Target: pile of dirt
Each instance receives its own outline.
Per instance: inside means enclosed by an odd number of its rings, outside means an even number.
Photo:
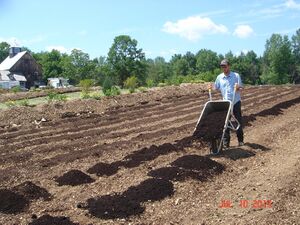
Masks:
[[[86,207],[92,216],[105,219],[126,218],[133,215],[138,215],[144,212],[145,207],[141,206],[141,202],[153,201],[157,201],[173,195],[174,189],[173,184],[169,181],[161,179],[148,179],[136,186],[129,187],[126,191],[121,194],[106,195],[95,198],[88,199]]]
[[[90,183],[94,182],[95,180],[86,174],[79,170],[70,170],[70,171],[55,179],[55,180],[58,184],[60,186],[66,185],[75,186],[83,184]]]
[[[194,155],[187,155],[179,158],[170,164],[173,166],[179,167],[180,168],[192,170],[209,174],[213,173],[216,174],[222,173],[224,171],[225,167],[221,164],[209,158],[204,156]]]
[[[36,185],[30,181],[25,181],[27,182],[24,182],[19,185],[12,187],[11,190],[5,189],[0,189],[0,212],[1,212],[9,214],[14,214],[22,212],[26,210],[32,200],[33,200],[41,198],[45,200],[50,200],[51,196],[46,189],[40,187]]]
[[[24,197],[23,195],[19,194],[7,189],[0,189],[0,211],[1,213],[10,214],[14,214],[22,212],[29,206],[29,200]]]
[[[205,119],[201,120],[201,123],[197,126],[197,130],[194,132],[194,136],[206,142],[212,142],[210,141],[216,138],[219,138],[222,134],[226,119],[227,113],[227,111],[215,111],[205,116]]]
[[[177,181],[183,181],[187,179],[193,179],[202,181],[206,181],[207,179],[223,172],[225,168],[223,165],[215,161],[214,161],[207,157],[195,155],[188,155],[180,158],[171,163],[171,166],[160,168],[153,170],[149,171],[147,175],[151,176],[155,178],[160,178],[168,180]]]
[[[125,157],[124,158],[119,164],[119,166],[123,166],[127,168],[131,168],[136,167],[143,163],[143,162],[150,161],[156,158],[161,155],[169,154],[169,153],[177,150],[177,149],[173,144],[169,143],[165,143],[163,144],[158,146],[154,145],[149,146],[151,147],[146,147],[133,152]]]
[[[15,187],[12,190],[22,195],[28,199],[31,200],[37,199],[41,198],[45,200],[50,200],[51,198],[51,196],[47,190],[38,186],[33,183],[29,181],[27,181]]]
[[[79,225],[79,223],[74,223],[67,217],[53,217],[49,215],[44,215],[33,221],[28,225]]]
[[[114,174],[118,171],[118,167],[117,165],[112,163],[113,164],[104,163],[100,162],[95,165],[87,170],[88,173],[92,174],[96,174],[98,176],[110,176]]]
[[[87,200],[87,208],[90,214],[98,218],[106,219],[125,218],[126,218],[132,215],[138,215],[142,213],[143,213],[145,208],[140,205],[140,202],[130,200],[124,196],[119,194],[114,194],[116,195],[107,195],[96,198],[92,198]]]
[[[141,202],[152,201],[156,201],[161,200],[168,196],[170,196],[174,194],[174,190],[173,185],[170,181],[162,179],[156,179],[152,178],[144,181],[139,184],[140,185],[129,187],[128,190],[123,193],[124,196],[126,196],[131,199],[135,199]]]

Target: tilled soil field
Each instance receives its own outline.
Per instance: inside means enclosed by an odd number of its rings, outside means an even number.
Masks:
[[[246,87],[242,94],[242,108],[244,121],[245,145],[238,148],[234,132],[232,136],[231,147],[218,156],[211,155],[207,144],[192,135],[203,106],[209,99],[204,85],[184,85],[180,87],[171,87],[152,90],[148,92],[102,99],[101,101],[83,100],[31,108],[14,108],[0,112],[1,121],[0,126],[0,224],[219,224],[300,224],[299,184],[300,154],[300,86],[254,86]],[[214,92],[213,99],[219,99],[220,95]]]

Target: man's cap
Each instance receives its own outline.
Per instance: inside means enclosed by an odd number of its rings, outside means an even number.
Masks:
[[[230,65],[229,61],[227,59],[223,59],[220,64],[220,66],[225,66]]]

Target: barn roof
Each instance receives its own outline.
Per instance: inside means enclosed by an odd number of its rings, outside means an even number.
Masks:
[[[25,55],[27,51],[22,51],[24,52],[20,52],[16,54],[16,55],[12,57],[8,56],[0,65],[0,70],[10,70],[21,58]]]

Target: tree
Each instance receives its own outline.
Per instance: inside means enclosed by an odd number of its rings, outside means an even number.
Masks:
[[[172,76],[172,71],[169,63],[166,63],[165,59],[162,57],[156,57],[154,60],[150,59],[147,60],[147,82],[149,86],[157,85],[158,84],[167,80]]]
[[[10,45],[6,42],[1,42],[0,45],[0,63],[9,55],[9,51]]]
[[[180,55],[176,55],[171,59],[171,63],[173,70],[175,76],[180,76],[180,75],[184,76],[188,75],[189,69],[189,65],[187,59],[183,57]]]
[[[217,68],[219,67],[219,59],[216,53],[210,50],[205,49],[201,49],[196,55],[196,61],[197,59],[196,66],[198,73],[208,72],[212,72]]]
[[[240,74],[242,78],[244,83],[255,85],[253,84],[260,84],[261,82],[259,77],[260,67],[259,59],[258,59],[256,54],[254,51],[250,51],[246,53],[247,54],[242,53],[237,57],[233,57],[232,69]]]
[[[129,36],[125,35],[122,35],[115,37],[114,41],[109,51],[107,60],[109,67],[111,71],[111,75],[115,77],[118,84],[122,85],[127,78],[131,76],[136,76],[140,83],[145,83],[146,77],[145,78],[146,70],[146,66],[145,55],[142,50],[137,48],[137,41]]]
[[[293,60],[292,56],[291,43],[286,35],[282,36],[279,34],[273,34],[270,39],[266,41],[265,51],[263,58],[264,63],[263,68],[263,73],[261,78],[264,82],[272,84],[283,84],[291,81],[291,65],[293,65]]]
[[[300,30],[299,28],[296,32],[296,34],[292,36],[292,42],[291,40],[293,56],[294,60],[294,64],[292,70],[292,82],[295,83],[300,83]]]
[[[41,65],[43,70],[43,80],[47,82],[47,78],[61,76],[62,72],[63,72],[63,68],[61,64],[62,57],[61,53],[57,50],[53,50],[50,52],[43,52],[36,54],[34,54],[34,56]]]
[[[194,54],[188,51],[183,57],[186,61],[188,65],[188,72],[186,72],[190,75],[196,75],[197,73],[196,65],[197,61],[197,60]]]

